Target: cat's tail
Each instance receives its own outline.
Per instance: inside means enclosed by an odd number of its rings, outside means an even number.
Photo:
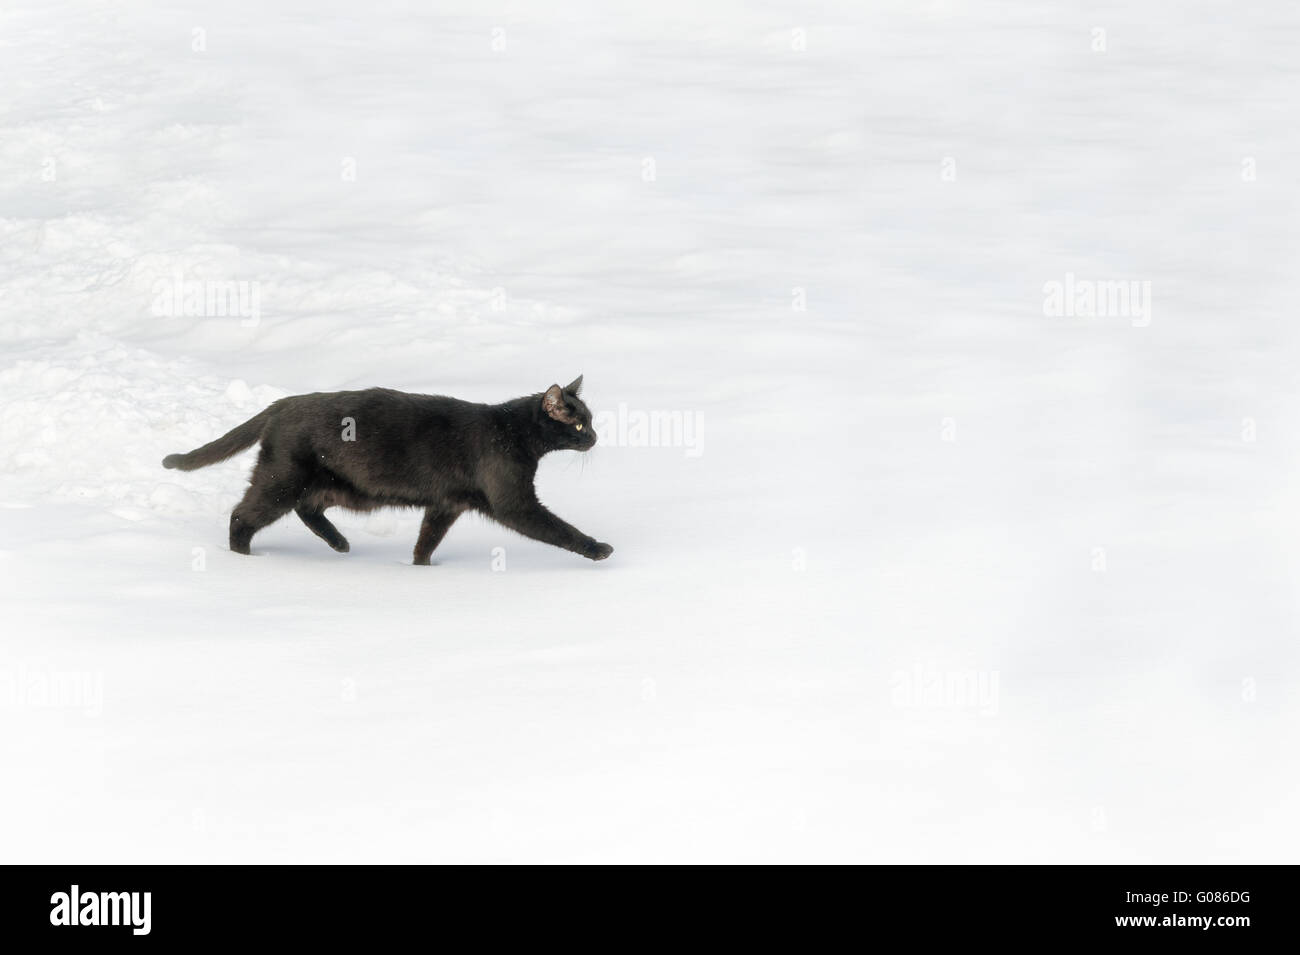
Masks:
[[[260,439],[274,408],[274,404],[221,437],[186,454],[169,454],[161,462],[165,468],[190,471],[223,461],[253,445]]]

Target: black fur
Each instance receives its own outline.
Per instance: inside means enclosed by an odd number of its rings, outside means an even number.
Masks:
[[[284,398],[222,437],[187,454],[167,455],[164,467],[191,470],[222,461],[260,441],[261,447],[247,493],[231,514],[230,550],[248,555],[253,534],[292,511],[334,550],[347,552],[349,544],[323,513],[333,505],[363,512],[385,506],[425,508],[424,518],[414,552],[415,564],[429,564],[431,554],[460,514],[473,509],[524,535],[599,561],[611,555],[613,547],[587,536],[546,509],[535,496],[534,479],[540,457],[554,450],[589,450],[596,442],[589,410],[579,397],[582,376],[565,388],[554,385],[545,392],[494,405],[472,403],[441,396],[411,394],[385,389],[313,394]]]

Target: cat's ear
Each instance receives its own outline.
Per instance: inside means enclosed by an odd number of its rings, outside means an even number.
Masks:
[[[583,375],[580,375],[563,390],[576,397],[580,396],[581,389],[583,382]]]
[[[562,390],[558,384],[553,384],[542,396],[542,409],[552,418],[558,420],[567,420],[568,413],[563,400]]]

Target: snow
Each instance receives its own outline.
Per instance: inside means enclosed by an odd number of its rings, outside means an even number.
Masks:
[[[1292,4],[1108,3],[506,4],[209,0],[137,5],[15,0],[0,10],[0,506],[0,857],[11,862],[412,861],[1283,862],[1296,854],[1297,611],[1296,242],[1300,14]],[[250,558],[226,550],[226,524],[253,454],[191,474],[162,470],[160,458],[204,444],[282,395],[378,385],[496,402],[582,374],[603,440],[590,455],[552,455],[538,477],[543,500],[616,553],[595,564],[467,516],[425,567],[410,565],[419,514],[332,515],[353,546],[338,556],[293,519],[260,533]],[[1151,314],[1046,315],[1045,286],[1070,281],[1151,283]],[[684,429],[651,441],[652,415]]]

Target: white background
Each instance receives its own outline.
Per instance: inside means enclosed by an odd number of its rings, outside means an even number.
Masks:
[[[118,3],[6,0],[0,15],[0,848],[4,861],[1294,861],[1297,847],[1297,301],[1300,14],[1292,3],[560,3],[282,2]],[[680,412],[702,427],[700,448],[625,446],[608,433],[592,454],[548,457],[537,484],[552,509],[617,550],[599,565],[464,517],[426,568],[410,566],[418,513],[335,517],[354,548],[337,556],[292,518],[258,535],[251,559],[226,550],[226,523],[254,453],[187,475],[157,463],[214,438],[283,394],[378,385],[497,402],[584,374],[593,411]],[[1150,282],[1151,317],[1045,315],[1045,284],[1081,280]],[[157,284],[186,280],[257,282],[261,319],[154,314]],[[84,699],[46,692],[81,678],[97,689]]]

